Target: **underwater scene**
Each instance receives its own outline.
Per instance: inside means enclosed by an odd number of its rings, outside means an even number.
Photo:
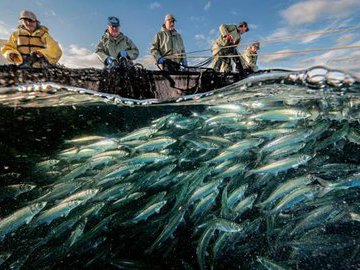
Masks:
[[[319,269],[360,269],[360,81],[349,74],[320,67],[302,71],[285,71],[256,75],[226,87],[211,92],[182,97],[172,103],[149,100],[137,101],[61,85],[43,84],[0,89],[0,269],[7,269]]]

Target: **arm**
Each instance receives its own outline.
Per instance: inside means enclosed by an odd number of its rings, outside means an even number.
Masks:
[[[105,40],[101,39],[98,44],[95,52],[97,56],[102,63],[105,63],[106,58],[109,56],[106,49],[105,49],[104,45],[104,41]]]
[[[225,24],[221,24],[223,25],[220,25],[219,29],[221,36],[225,36],[229,34],[228,27],[229,26]]]
[[[62,55],[62,51],[58,43],[47,33],[45,33],[42,37],[43,42],[46,44],[46,48],[42,49],[39,49],[38,52],[47,58],[50,63],[55,64],[58,62]]]
[[[130,48],[126,50],[128,54],[128,56],[130,60],[134,60],[138,57],[139,53],[139,51],[135,44],[133,42],[130,38],[127,38],[127,43]]]
[[[236,25],[230,25],[222,24],[219,28],[219,29],[221,36],[227,45],[229,42],[230,44],[234,43],[238,44],[239,43],[236,39],[238,38],[233,34],[236,33],[237,29]]]
[[[17,39],[17,35],[15,31],[14,33],[12,33],[9,39],[4,45],[1,49],[1,52],[4,57],[10,62],[16,64],[21,64],[23,61],[22,57],[18,50],[17,49],[16,41]]]
[[[187,66],[186,52],[182,37],[180,35],[180,42],[182,47],[181,51],[182,55],[182,58],[180,62],[184,65]]]
[[[160,58],[162,57],[160,53],[159,47],[160,41],[159,35],[157,34],[156,34],[151,44],[150,52],[151,54],[154,58],[157,63],[159,59]]]

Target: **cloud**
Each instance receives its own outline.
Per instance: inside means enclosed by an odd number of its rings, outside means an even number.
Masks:
[[[337,69],[352,73],[355,75],[360,76],[360,65],[359,61],[360,57],[360,51],[357,49],[346,49],[346,48],[342,50],[338,50],[328,51],[315,56],[309,57],[302,60],[297,63],[297,67],[306,68],[313,66],[322,65],[327,67],[331,69]],[[357,41],[347,46],[360,46],[360,40]]]
[[[160,3],[156,1],[156,2],[151,3],[150,5],[150,9],[154,9],[161,8],[161,4]]]
[[[90,67],[103,69],[103,65],[98,58],[95,53],[85,48],[79,46],[75,44],[73,44],[64,50],[63,49],[64,54],[60,60],[60,64],[70,68],[92,68]],[[146,55],[139,58],[134,61],[135,63],[139,63],[143,65],[147,69],[157,69],[154,59],[151,55]]]
[[[156,65],[155,66],[155,61],[152,55],[148,54],[135,60],[136,63],[140,63],[145,68],[151,70],[158,69]]]
[[[0,39],[8,39],[11,33],[9,29],[11,28],[5,23],[6,22],[0,21]]]
[[[197,22],[204,21],[204,17],[202,17],[190,16],[190,21],[195,22]]]
[[[352,33],[346,33],[348,34],[344,34],[339,37],[336,43],[336,47],[346,46],[347,45],[354,41],[355,37],[356,36]]]
[[[204,7],[205,12],[206,11],[210,9],[211,5],[211,1],[208,1]]]
[[[285,25],[287,26],[277,28],[272,34],[265,38],[263,38],[264,43],[283,42],[299,41],[303,44],[307,44],[312,43],[317,40],[325,36],[329,36],[333,34],[340,34],[339,29],[344,27],[344,32],[346,32],[346,29],[349,28],[349,21],[345,20],[339,21],[335,19],[332,23],[328,24],[324,28],[315,30],[311,30],[303,27],[299,30],[298,26],[290,25]],[[252,27],[250,25],[250,30]]]
[[[258,29],[258,26],[255,24],[249,24],[249,29],[254,30]]]
[[[206,38],[204,34],[196,34],[194,38],[196,39],[194,40],[206,40]]]
[[[317,65],[321,65],[328,66],[332,68],[339,68],[339,65],[335,67],[334,63],[346,62],[348,65],[351,61],[351,67],[356,67],[360,68],[360,64],[358,60],[360,57],[360,51],[357,49],[349,49],[345,48],[341,50],[329,50],[319,54],[315,56],[308,57],[306,51],[302,54],[303,56],[301,61],[301,59],[296,62],[295,66],[299,68],[306,68]],[[289,60],[300,55],[297,50],[281,50],[270,53],[264,53],[259,56],[259,60],[263,63],[273,63],[285,60]],[[360,40],[351,44],[346,45],[348,46],[360,46]],[[332,64],[329,66],[330,62]]]
[[[60,64],[62,64],[70,68],[87,68],[92,67],[97,68],[101,68],[104,66],[103,65],[99,60],[94,52],[92,52],[88,49],[79,47],[78,45],[74,44],[70,45],[68,49],[64,50],[63,49],[64,54],[60,60]]]
[[[213,28],[210,30],[209,31],[209,35],[213,35],[217,33],[217,30]]]
[[[207,33],[199,33],[194,36],[194,39],[196,42],[197,47],[201,49],[202,50],[201,55],[211,54],[211,48],[214,42],[218,35],[218,31],[216,29],[212,29]]]
[[[281,12],[281,16],[285,19],[286,23],[293,25],[298,25],[307,24],[315,22],[320,19],[324,19],[326,17],[335,17],[337,18],[347,16],[360,8],[358,0],[344,0],[340,1],[336,0],[308,0],[306,1],[300,2],[292,5],[285,10]]]
[[[261,62],[264,63],[272,63],[276,62],[291,59],[289,58],[293,57],[293,53],[292,55],[293,50],[280,50],[275,52],[263,54],[258,58],[261,58]]]
[[[46,17],[56,17],[57,15],[55,11],[53,10],[46,10],[48,11],[44,11],[46,12],[44,13]]]

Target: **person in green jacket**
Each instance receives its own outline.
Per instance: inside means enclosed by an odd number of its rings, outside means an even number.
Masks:
[[[241,53],[241,62],[245,73],[250,74],[258,70],[257,63],[257,56],[258,58],[257,52],[260,48],[260,42],[253,42],[252,44]]]
[[[139,54],[139,50],[130,38],[129,38],[120,31],[120,20],[116,17],[112,16],[108,18],[108,25],[106,30],[98,44],[96,49],[96,53],[101,62],[103,62],[106,67],[112,68],[116,63],[118,59],[123,58],[127,59],[130,63],[137,58]]]
[[[152,42],[150,51],[156,62],[156,63],[160,69],[168,71],[175,71],[179,70],[181,65],[187,66],[185,47],[181,35],[175,29],[175,19],[173,15],[167,14],[165,18],[164,24],[162,26],[161,31],[156,34]]]
[[[248,27],[247,22],[243,21],[237,25],[231,24],[223,24],[219,27],[220,35],[213,45],[212,50],[213,62],[212,66],[215,71],[222,72],[228,72],[232,71],[232,67],[231,62],[233,60],[237,66],[242,64],[239,58],[240,57],[236,57],[238,55],[237,48],[241,40],[241,35],[249,31]],[[230,57],[234,55],[235,57]]]

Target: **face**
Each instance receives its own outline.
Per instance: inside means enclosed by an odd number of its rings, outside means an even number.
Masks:
[[[175,20],[171,19],[169,19],[165,21],[165,28],[170,31],[174,30],[175,24]]]
[[[30,32],[34,32],[37,26],[37,22],[33,20],[25,18],[26,19],[22,19],[23,24],[28,31]]]
[[[108,25],[108,31],[112,37],[116,37],[119,36],[120,32],[120,26],[114,26]]]
[[[242,25],[238,27],[238,30],[240,34],[245,34],[243,33],[248,32],[248,29],[246,25]]]
[[[251,52],[256,53],[257,53],[258,49],[259,48],[255,46],[251,46],[250,49]]]

